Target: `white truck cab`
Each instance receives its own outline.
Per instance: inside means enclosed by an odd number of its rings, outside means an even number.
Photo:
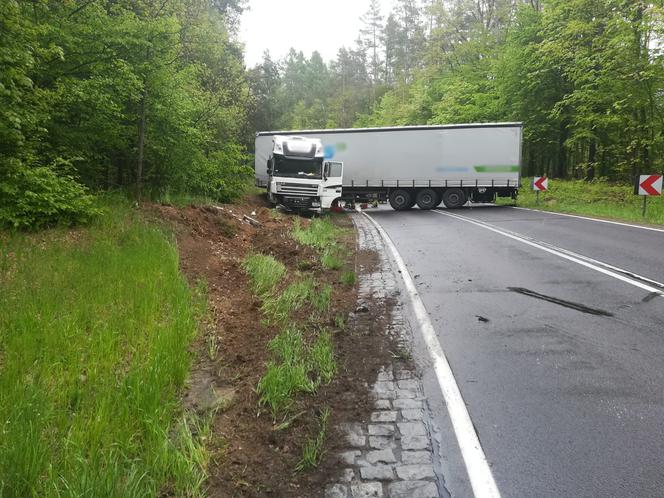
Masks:
[[[341,197],[343,172],[343,162],[325,161],[323,145],[320,139],[297,136],[274,135],[272,142],[272,149],[267,161],[268,183],[267,187],[269,200],[274,204],[279,204],[293,210],[319,212],[330,208],[336,200]]]

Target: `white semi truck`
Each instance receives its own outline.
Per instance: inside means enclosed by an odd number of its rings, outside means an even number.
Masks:
[[[420,209],[431,209],[442,203],[449,208],[458,208],[469,202],[493,202],[497,196],[516,198],[520,181],[522,123],[492,123],[433,126],[411,126],[401,127],[257,132],[255,146],[255,167],[256,185],[266,187],[270,201],[297,210],[325,210],[343,201],[352,202],[388,201],[394,210],[410,209],[417,204]]]

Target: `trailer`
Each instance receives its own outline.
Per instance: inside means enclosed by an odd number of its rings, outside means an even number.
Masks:
[[[420,209],[431,209],[443,202],[447,208],[458,208],[469,202],[493,202],[497,196],[516,198],[520,184],[522,123],[489,123],[433,126],[410,126],[398,127],[257,132],[255,146],[255,167],[256,185],[266,187],[272,202],[283,204],[292,208],[321,210],[342,202],[388,201],[395,210],[409,209],[417,204]],[[309,173],[283,176],[274,166],[287,156],[284,151],[288,144],[301,149],[322,152],[321,167]],[[295,161],[307,159],[301,156],[291,155],[288,160]]]

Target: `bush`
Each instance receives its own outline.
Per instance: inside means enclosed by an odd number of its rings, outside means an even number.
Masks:
[[[33,229],[59,225],[71,225],[87,222],[100,213],[95,205],[94,198],[83,185],[79,184],[71,175],[58,175],[51,167],[29,167],[21,166],[0,179],[0,226],[18,229]]]
[[[170,157],[171,167],[176,170],[165,172],[165,180],[170,191],[180,193],[186,193],[209,198],[222,202],[231,202],[236,200],[245,192],[252,182],[254,172],[252,167],[248,166],[250,158],[240,145],[229,143],[222,146],[221,150],[215,151],[206,156],[202,153],[181,157]]]

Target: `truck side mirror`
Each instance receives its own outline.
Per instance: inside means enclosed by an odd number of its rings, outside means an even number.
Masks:
[[[272,173],[271,162],[270,160],[267,160],[267,173],[270,174]]]
[[[323,176],[326,180],[329,175],[330,162],[324,162],[323,169]]]

